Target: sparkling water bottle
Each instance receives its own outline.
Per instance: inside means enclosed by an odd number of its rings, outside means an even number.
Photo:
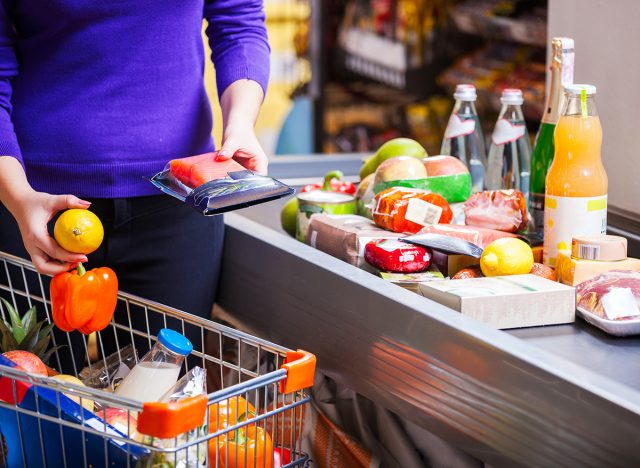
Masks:
[[[486,155],[483,136],[475,106],[477,96],[475,86],[467,84],[457,85],[454,95],[456,101],[446,129],[441,148],[440,154],[453,156],[461,160],[467,167],[471,173],[473,191],[478,192],[484,190]]]
[[[486,185],[488,190],[511,189],[516,189],[522,192],[527,201],[529,196],[531,145],[522,111],[523,97],[520,89],[504,89],[501,98],[502,107],[492,135],[488,158],[487,177]]]

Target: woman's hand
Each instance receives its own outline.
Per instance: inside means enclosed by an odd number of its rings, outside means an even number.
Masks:
[[[28,183],[23,168],[16,158],[6,156],[0,156],[0,200],[12,214],[18,223],[24,245],[39,273],[53,275],[71,269],[75,264],[87,261],[86,255],[74,254],[62,249],[47,231],[47,224],[59,211],[70,208],[88,208],[91,204],[71,195],[52,195],[34,191]]]
[[[223,116],[224,128],[222,145],[218,153],[217,160],[227,160],[233,158],[248,169],[260,174],[267,174],[268,159],[255,134],[254,127],[264,95],[262,88],[257,82],[250,80],[240,80],[231,84],[223,93],[221,99],[221,105]]]
[[[87,257],[82,254],[71,253],[61,248],[49,234],[47,224],[60,211],[71,208],[87,209],[91,204],[71,195],[53,195],[33,191],[24,198],[14,214],[19,226],[24,245],[39,273],[53,275],[72,269],[78,263],[87,262]]]
[[[268,166],[268,159],[265,153],[257,139],[252,125],[239,125],[236,127],[226,127],[221,148],[218,152],[217,160],[227,160],[233,158],[243,166],[248,169],[256,173],[266,175]]]

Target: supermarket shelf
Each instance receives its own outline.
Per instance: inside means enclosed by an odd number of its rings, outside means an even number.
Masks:
[[[517,19],[497,16],[493,16],[487,12],[496,2],[480,2],[476,0],[472,2],[467,2],[453,9],[451,16],[458,29],[463,32],[488,38],[496,39],[543,47],[547,44],[547,22],[537,18]]]
[[[640,338],[614,339],[581,322],[571,325],[526,329],[503,332],[489,328],[425,298],[395,286],[292,239],[278,231],[278,213],[282,203],[272,203],[226,216],[227,232],[220,306],[264,336],[292,347],[304,347],[316,353],[321,371],[389,410],[429,430],[487,463],[498,466],[522,463],[533,466],[640,466],[640,453],[637,449],[637,429],[640,419]],[[335,165],[328,158],[311,157],[288,162],[285,157],[272,166],[272,175],[289,179],[318,174]],[[305,174],[304,161],[315,164],[320,160],[327,164],[318,172]],[[345,172],[360,159],[355,155],[340,162]]]

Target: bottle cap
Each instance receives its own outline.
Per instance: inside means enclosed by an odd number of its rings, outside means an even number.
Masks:
[[[477,97],[476,88],[474,85],[468,84],[461,84],[457,85],[454,93],[454,97],[456,100],[469,101],[476,101]]]
[[[523,97],[521,89],[515,89],[507,88],[502,91],[501,100],[501,104],[514,105],[523,105]]]
[[[169,350],[177,354],[188,355],[192,352],[193,346],[189,339],[188,339],[183,335],[171,329],[164,328],[160,330],[158,337],[158,341]]]
[[[585,84],[567,84],[563,86],[565,91],[566,92],[573,95],[580,95],[583,89],[585,90],[587,95],[596,95],[596,86]]]
[[[578,259],[600,261],[619,261],[627,259],[627,239],[619,236],[605,235],[598,235],[596,236],[577,236],[572,239],[572,257]]]

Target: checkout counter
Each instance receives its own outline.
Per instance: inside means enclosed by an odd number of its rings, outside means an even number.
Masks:
[[[498,331],[301,243],[286,235],[280,228],[279,213],[285,201],[281,200],[225,215],[226,237],[219,305],[262,337],[292,348],[301,347],[316,353],[320,372],[491,466],[566,466],[571,467],[640,466],[640,338],[613,338],[577,318],[576,324]],[[317,181],[329,169],[339,169],[356,181],[361,159],[360,155],[323,157],[279,157],[271,163],[269,174],[294,186]],[[630,253],[637,249],[630,240]]]

